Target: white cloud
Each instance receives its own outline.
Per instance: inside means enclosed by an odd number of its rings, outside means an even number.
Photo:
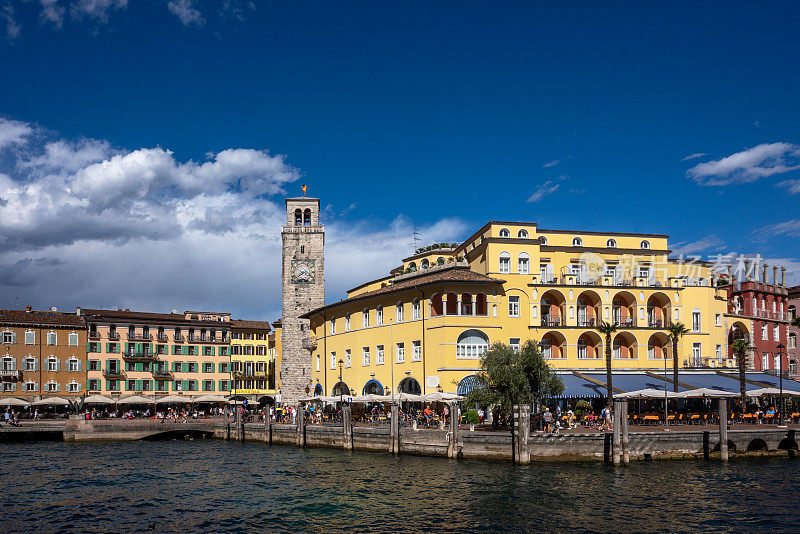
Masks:
[[[127,0],[75,0],[70,7],[70,12],[74,18],[90,18],[103,23],[107,23],[109,19],[109,13],[114,10],[121,10],[127,8]]]
[[[544,168],[550,168],[554,167],[559,164],[560,160],[556,159],[557,160],[553,160],[544,164],[543,165]]]
[[[5,20],[6,24],[6,35],[8,39],[13,39],[19,36],[21,32],[21,28],[14,18],[14,7],[8,2],[2,9],[0,13]]]
[[[690,255],[711,249],[719,249],[723,247],[725,243],[722,239],[715,235],[710,235],[697,241],[678,243],[673,246],[673,255]]]
[[[194,25],[199,26],[203,26],[205,23],[205,19],[199,9],[195,8],[194,0],[170,0],[167,5],[169,11],[176,16],[177,16],[183,25],[188,26]]]
[[[204,161],[180,161],[165,147],[120,150],[101,140],[65,140],[26,123],[27,134],[15,137],[19,147],[9,154],[18,160],[0,164],[0,307],[29,303],[37,307],[125,307],[147,311],[200,308],[227,310],[242,318],[273,320],[280,315],[281,240],[280,227],[285,223],[284,188],[297,181],[301,173],[282,157],[263,150],[233,148],[211,155]],[[414,223],[401,215],[386,224],[372,219],[341,224],[326,221],[326,283],[328,300],[342,298],[346,289],[385,275],[413,250]],[[455,241],[465,236],[466,225],[458,219],[446,219],[418,225],[426,242]],[[331,207],[333,213],[348,212],[354,205]]]
[[[699,158],[708,155],[705,153],[693,153],[681,159],[681,161],[688,161],[690,160]]]
[[[794,237],[800,237],[800,218],[787,221],[772,225],[763,226],[753,233],[762,237],[774,237],[784,235]]]
[[[22,143],[26,137],[30,135],[33,131],[33,128],[29,125],[23,122],[11,120],[0,117],[0,149],[10,145]]]
[[[789,143],[780,142],[768,144],[762,144],[717,160],[698,164],[687,171],[687,175],[700,184],[715,186],[753,182],[761,178],[784,173],[800,169],[800,146]]]
[[[46,23],[52,24],[54,28],[59,29],[62,27],[64,18],[65,8],[59,4],[59,0],[40,0],[42,11],[40,16],[42,21]]]
[[[553,193],[559,189],[560,185],[559,183],[554,183],[551,179],[538,186],[527,200],[527,202],[539,202],[543,198],[548,195]],[[559,178],[563,180],[564,176]]]

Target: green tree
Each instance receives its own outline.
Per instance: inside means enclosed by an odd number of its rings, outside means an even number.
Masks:
[[[690,331],[682,322],[671,323],[668,329],[668,334],[672,344],[673,360],[673,381],[674,391],[677,392],[679,388],[678,383],[678,363],[679,359],[678,354],[678,343],[681,338]]]
[[[745,373],[747,352],[753,348],[746,338],[739,338],[734,340],[731,346],[736,357],[738,370],[739,370],[740,392],[740,402],[743,414],[746,408],[746,377]]]
[[[606,370],[607,374],[606,378],[607,382],[607,404],[609,408],[613,406],[612,371],[612,337],[618,328],[617,324],[604,321],[602,321],[596,328],[596,330],[605,336],[605,350]]]
[[[478,384],[466,397],[466,405],[473,405],[494,406],[497,411],[509,413],[515,404],[530,404],[535,400],[541,401],[542,397],[559,395],[563,392],[564,386],[561,380],[550,367],[533,341],[527,340],[519,351],[501,343],[494,344],[481,358],[480,371],[476,373]]]

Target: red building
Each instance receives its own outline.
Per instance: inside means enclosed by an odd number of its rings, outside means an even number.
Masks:
[[[781,366],[786,375],[790,372],[790,364],[787,349],[779,350],[778,345],[788,346],[788,329],[790,321],[789,304],[789,290],[783,285],[785,269],[782,269],[781,284],[776,283],[778,267],[773,267],[773,279],[771,285],[768,281],[768,266],[764,263],[761,277],[759,281],[748,275],[742,282],[731,276],[732,283],[725,286],[728,299],[728,312],[726,316],[728,331],[728,353],[733,357],[732,343],[735,339],[745,337],[753,348],[748,355],[747,370],[765,372],[777,374]]]
[[[788,339],[786,344],[788,348],[788,366],[790,375],[794,377],[800,376],[798,372],[798,362],[800,362],[800,348],[797,343],[798,337],[800,334],[800,328],[793,326],[790,321],[788,331]],[[797,308],[800,307],[800,286],[795,286],[788,289],[788,297],[789,307],[788,305],[789,320],[791,321],[797,317]]]

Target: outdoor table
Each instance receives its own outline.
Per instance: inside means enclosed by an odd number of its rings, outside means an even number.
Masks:
[[[660,417],[655,415],[647,415],[643,418],[645,422],[645,423],[649,422],[656,425],[660,422]]]

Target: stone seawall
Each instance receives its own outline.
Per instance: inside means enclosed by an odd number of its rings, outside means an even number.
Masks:
[[[303,447],[335,448],[454,458],[472,458],[513,461],[524,463],[530,460],[582,460],[609,461],[614,445],[611,433],[569,433],[553,434],[531,433],[513,440],[510,432],[469,431],[463,428],[433,429],[394,428],[389,426],[372,427],[336,425],[303,425],[248,423],[238,427],[233,422],[193,420],[185,422],[164,422],[149,420],[99,420],[89,421],[73,419],[66,421],[31,423],[18,427],[0,427],[0,442],[62,439],[68,441],[148,440],[155,439],[215,439],[259,442],[271,445],[289,445]],[[669,432],[631,432],[628,437],[628,452],[631,460],[688,457],[710,457],[719,451],[719,433],[711,431],[674,429]],[[758,451],[787,451],[791,456],[798,447],[795,429],[760,429],[732,430],[727,432],[728,449],[735,453]]]

